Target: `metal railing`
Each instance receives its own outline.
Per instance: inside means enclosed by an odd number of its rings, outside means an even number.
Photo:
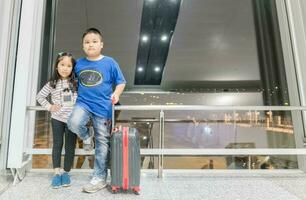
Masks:
[[[257,149],[251,148],[229,149],[183,149],[165,149],[164,146],[165,124],[165,115],[164,111],[232,111],[234,115],[238,111],[306,111],[306,106],[186,106],[179,106],[173,105],[169,106],[163,105],[149,105],[145,106],[139,105],[123,105],[119,106],[115,106],[113,110],[146,111],[160,111],[159,116],[159,120],[150,120],[152,121],[160,123],[159,138],[159,144],[158,148],[148,149],[141,149],[141,155],[146,156],[158,156],[158,177],[163,177],[163,164],[164,156],[198,156],[202,155],[211,156],[239,155],[245,155],[249,156],[254,155],[306,155],[306,149],[302,148],[275,148],[271,149],[267,148],[261,148]],[[26,153],[34,155],[35,154],[51,154],[51,149],[35,149],[31,148],[26,150]],[[94,151],[89,152],[81,149],[76,149],[76,155],[89,155],[94,153]],[[27,109],[29,111],[43,111],[47,109],[45,109],[39,106],[28,106]],[[174,122],[177,120],[167,120]],[[234,122],[234,130],[236,126]]]

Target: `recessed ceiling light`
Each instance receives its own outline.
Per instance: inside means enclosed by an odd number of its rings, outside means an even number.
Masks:
[[[160,71],[160,67],[156,66],[154,69],[155,72],[159,72]]]
[[[143,67],[138,67],[137,70],[139,72],[143,72]]]
[[[161,41],[165,42],[165,40],[166,42],[168,38],[167,35],[162,35],[161,37]]]
[[[146,35],[143,35],[141,39],[143,42],[147,42],[149,39],[150,38]]]

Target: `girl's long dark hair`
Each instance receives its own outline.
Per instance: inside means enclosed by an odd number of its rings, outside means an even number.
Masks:
[[[72,71],[69,77],[69,90],[70,88],[73,92],[77,91],[77,84],[74,72],[74,68],[76,63],[76,61],[72,55],[71,53],[65,52],[60,52],[62,53],[58,53],[54,67],[54,70],[52,76],[49,80],[49,83],[52,88],[56,88],[56,85],[59,80],[61,80],[61,76],[58,72],[57,66],[58,68],[58,63],[66,56],[70,58],[72,63]]]

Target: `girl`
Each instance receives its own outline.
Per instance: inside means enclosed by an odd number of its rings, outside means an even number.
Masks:
[[[53,75],[49,82],[44,86],[38,94],[36,98],[39,104],[51,112],[51,121],[53,133],[53,138],[52,159],[54,171],[54,175],[51,184],[53,188],[58,188],[62,186],[70,186],[71,181],[68,173],[71,169],[73,163],[75,152],[76,140],[77,136],[67,128],[67,119],[71,113],[73,104],[74,104],[76,97],[76,84],[74,84],[74,74],[73,72],[75,64],[75,60],[71,54],[66,52],[58,54],[55,65],[55,70]],[[61,165],[61,155],[63,143],[63,138],[65,135],[65,148],[64,167],[63,171],[60,167]],[[50,94],[51,98],[51,102],[48,101],[47,98]]]

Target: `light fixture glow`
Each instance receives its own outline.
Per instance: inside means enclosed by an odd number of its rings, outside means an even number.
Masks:
[[[168,38],[167,35],[162,35],[161,37],[161,41],[165,42],[165,40],[166,42]]]
[[[141,39],[142,39],[143,42],[147,42],[149,39],[149,38],[147,35],[143,35]]]
[[[160,67],[156,66],[154,69],[155,72],[159,72],[160,71]]]
[[[137,70],[139,72],[143,72],[143,67],[138,67]]]

